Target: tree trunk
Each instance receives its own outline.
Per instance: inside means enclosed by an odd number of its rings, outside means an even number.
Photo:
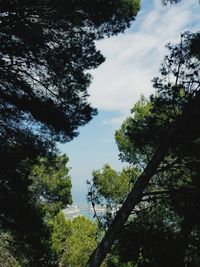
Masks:
[[[168,150],[168,146],[167,145],[156,152],[152,159],[144,171],[140,176],[136,182],[132,190],[129,194],[126,200],[121,208],[117,213],[117,214],[107,231],[104,237],[98,246],[94,251],[89,260],[86,267],[96,267],[100,266],[109,251],[110,251],[111,247],[119,233],[122,229],[130,214],[134,208],[140,201],[142,197],[144,189],[146,188],[151,178],[155,173],[159,165],[164,158]]]

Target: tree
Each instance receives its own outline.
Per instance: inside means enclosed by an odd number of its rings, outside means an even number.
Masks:
[[[152,142],[149,144],[143,143],[147,141],[147,137],[149,141],[149,135],[155,136],[151,128],[151,132],[148,128],[152,126],[147,124],[145,121],[147,117],[152,117],[152,111],[151,113],[152,105],[151,101],[147,99],[143,96],[141,96],[140,100],[136,102],[136,103],[131,111],[132,114],[134,114],[134,118],[131,116],[126,119],[123,123],[119,130],[116,130],[115,137],[120,154],[119,155],[121,161],[126,162],[137,165],[140,170],[143,170],[144,166],[148,163],[149,160],[152,155]],[[126,133],[130,133],[130,131],[135,134],[132,138]]]
[[[99,266],[107,254],[110,250],[112,245],[122,230],[124,225],[135,206],[141,201],[143,194],[148,186],[150,180],[158,171],[159,166],[163,168],[166,158],[175,154],[180,155],[184,150],[186,158],[188,152],[185,148],[193,142],[197,141],[199,137],[199,116],[200,118],[199,101],[200,96],[199,91],[199,64],[198,57],[194,56],[190,48],[193,41],[194,35],[187,33],[182,36],[181,44],[175,46],[169,45],[170,55],[166,57],[162,66],[160,78],[155,78],[153,82],[154,86],[157,90],[157,95],[152,98],[153,106],[152,110],[153,116],[149,115],[140,121],[134,120],[128,136],[134,140],[134,146],[139,149],[145,146],[145,148],[151,146],[150,154],[151,158],[146,167],[143,167],[143,171],[135,183],[132,190],[129,194],[126,200],[108,229],[104,237],[92,255],[86,266]],[[146,142],[144,137],[146,133],[146,129],[153,130]],[[139,133],[134,130],[139,129]]]
[[[53,217],[49,220],[48,224],[51,230],[51,240],[50,242],[52,249],[54,255],[57,260],[57,265],[60,262],[63,256],[63,255],[68,248],[66,244],[67,240],[72,233],[71,228],[71,222],[65,218],[65,217],[61,210],[60,212]]]
[[[95,40],[124,31],[130,24],[139,9],[139,0],[93,1],[78,0],[74,1],[22,1],[7,1],[1,1],[1,54],[0,63],[1,73],[0,94],[1,120],[1,135],[10,136],[12,132],[20,131],[27,133],[40,133],[37,137],[43,140],[48,139],[59,141],[68,141],[77,135],[77,127],[88,122],[96,112],[87,101],[87,89],[90,83],[90,75],[87,71],[96,67],[105,60],[95,46]]]
[[[96,224],[92,222],[88,219],[82,216],[75,218],[72,220],[71,227],[72,234],[71,235],[66,241],[66,247],[68,248],[64,254],[62,260],[62,266],[69,266],[80,267],[85,265],[92,251],[95,247],[97,243],[97,228]]]
[[[13,250],[11,254],[11,251],[10,245],[9,243],[10,235],[7,233],[0,233],[0,266],[9,267],[20,267],[20,264],[13,255]]]
[[[95,1],[76,0],[72,1],[46,1],[36,0],[20,1],[1,1],[0,14],[1,31],[0,38],[1,43],[0,66],[0,160],[0,197],[1,201],[0,212],[0,225],[2,229],[9,229],[16,238],[23,244],[21,248],[29,258],[29,266],[51,266],[51,257],[48,246],[49,230],[46,224],[48,207],[48,216],[71,201],[71,197],[69,193],[71,187],[67,170],[64,166],[67,160],[57,155],[56,141],[62,142],[69,141],[77,135],[77,128],[86,123],[96,114],[96,109],[92,108],[87,100],[87,91],[91,78],[88,71],[96,67],[105,60],[95,46],[95,41],[101,38],[122,32],[128,27],[139,9],[139,0]],[[53,211],[49,209],[53,206]]]
[[[22,266],[52,266],[53,261],[49,245],[50,233],[47,221],[60,211],[60,209],[71,203],[71,192],[70,194],[71,185],[70,178],[68,174],[69,169],[65,166],[68,160],[66,156],[52,156],[52,158],[29,158],[24,152],[24,147],[13,146],[12,150],[8,151],[7,146],[5,151],[1,151],[1,161],[4,167],[0,171],[0,178],[1,187],[0,196],[1,204],[0,208],[1,220],[1,230],[10,232],[15,241],[16,250],[21,251],[24,256],[27,260]]]
[[[135,177],[138,175],[138,170],[134,168],[129,167],[125,168],[120,172],[117,172],[113,169],[107,164],[105,164],[102,169],[103,170],[99,170],[93,171],[93,176],[91,185],[89,189],[88,197],[91,197],[93,201],[97,202],[97,204],[103,202],[113,204],[122,204],[131,188]],[[123,185],[122,183],[123,180]]]
[[[123,168],[121,172],[118,172],[113,169],[106,163],[101,170],[93,171],[92,176],[92,181],[88,181],[89,188],[88,197],[88,201],[92,204],[94,211],[94,215],[99,223],[99,227],[105,230],[112,220],[114,215],[119,208],[123,203],[131,189],[136,178],[139,174],[139,169],[134,167],[130,167]],[[101,216],[96,213],[95,205],[99,204],[101,204],[107,207],[105,211]]]
[[[29,177],[31,184],[30,189],[34,196],[37,200],[38,205],[40,205],[45,211],[47,217],[48,213],[50,217],[56,214],[67,205],[72,203],[71,188],[71,178],[69,175],[69,168],[67,168],[68,159],[66,155],[54,156],[50,161],[46,158],[39,158],[38,163],[32,167]]]
[[[81,267],[85,265],[87,261],[90,254],[97,244],[97,224],[83,216],[79,216],[70,220],[66,220],[63,214],[64,213],[60,213],[52,219],[49,223],[52,230],[52,246],[54,253],[56,253],[59,260],[59,266],[66,267],[66,266]]]

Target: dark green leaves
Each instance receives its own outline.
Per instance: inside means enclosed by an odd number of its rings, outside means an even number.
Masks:
[[[16,118],[21,124],[34,125],[34,133],[39,132],[45,138],[58,141],[68,141],[77,135],[77,128],[88,122],[96,114],[96,110],[91,107],[87,100],[87,89],[90,83],[90,77],[88,70],[95,68],[104,61],[103,56],[96,49],[94,41],[107,35],[116,34],[128,27],[139,9],[139,0],[97,1],[30,1],[2,1],[1,6],[1,50],[0,67],[1,73],[0,98],[3,106],[7,105],[18,110]],[[25,131],[21,127],[20,131]]]

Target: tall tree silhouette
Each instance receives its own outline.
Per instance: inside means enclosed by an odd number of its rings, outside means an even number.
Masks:
[[[89,260],[87,266],[90,267],[99,267],[111,248],[114,242],[124,227],[124,225],[135,206],[141,201],[144,191],[147,187],[151,179],[157,172],[159,167],[164,161],[166,156],[173,151],[181,151],[184,144],[188,144],[193,140],[198,140],[200,135],[199,121],[200,119],[200,108],[199,104],[200,98],[200,93],[199,89],[200,85],[199,77],[200,73],[198,52],[196,43],[200,41],[199,34],[191,34],[187,33],[182,36],[182,39],[179,45],[169,45],[170,55],[165,57],[164,63],[161,68],[161,77],[153,79],[153,86],[157,89],[158,95],[154,100],[154,111],[157,116],[153,117],[149,116],[148,121],[144,120],[141,125],[133,124],[131,128],[130,136],[137,140],[137,147],[145,149],[145,134],[150,134],[150,145],[154,139],[154,145],[150,155],[151,159],[147,161],[146,166],[141,174],[136,181],[131,192],[128,194],[127,198],[114,219],[103,238]],[[162,117],[163,109],[172,116],[166,117]],[[158,127],[156,132],[150,132],[154,129],[155,121]],[[141,126],[145,129],[143,135],[140,135],[141,131]]]
[[[0,40],[1,44],[0,69],[1,74],[0,91],[0,103],[2,116],[0,120],[1,124],[1,133],[6,131],[7,125],[10,129],[15,128],[22,130],[29,128],[31,132],[39,132],[46,138],[50,137],[57,141],[68,141],[77,135],[77,127],[83,125],[89,121],[96,112],[87,101],[87,91],[91,78],[88,70],[95,68],[104,61],[104,57],[95,49],[95,40],[124,31],[130,24],[139,9],[139,0],[95,1],[76,0],[64,1],[37,0],[19,1],[7,0],[1,2],[0,12],[1,30]]]
[[[123,32],[130,24],[139,9],[139,0],[119,0],[113,1],[99,0],[68,0],[55,1],[47,0],[2,0],[0,6],[0,23],[1,27],[0,40],[1,45],[0,52],[0,181],[1,188],[0,193],[0,229],[11,231],[20,246],[20,251],[30,258],[23,266],[56,266],[56,260],[51,258],[51,253],[49,249],[49,232],[46,222],[46,215],[51,212],[52,205],[56,209],[61,208],[70,203],[70,182],[64,178],[65,160],[56,156],[56,141],[62,142],[69,141],[78,134],[77,128],[87,123],[97,112],[87,101],[88,96],[87,89],[91,81],[91,77],[88,71],[96,67],[103,62],[104,58],[95,46],[95,41],[107,36]],[[35,169],[35,175],[31,172]]]

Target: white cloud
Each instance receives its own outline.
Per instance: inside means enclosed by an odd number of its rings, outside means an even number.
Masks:
[[[111,142],[111,140],[109,139],[104,138],[106,139],[100,139],[100,142],[104,144],[112,143]]]
[[[158,74],[159,67],[163,57],[166,53],[165,45],[169,42],[176,42],[180,40],[180,32],[187,30],[197,30],[199,25],[199,20],[200,6],[197,0],[184,0],[180,3],[167,8],[162,7],[159,0],[154,0],[152,8],[147,15],[143,11],[138,16],[130,29],[124,34],[97,42],[97,46],[106,58],[106,62],[92,72],[94,78],[91,87],[89,88],[90,100],[93,106],[103,110],[108,110],[121,112],[121,114],[127,115],[130,109],[137,100],[141,94],[149,95],[153,90],[151,86],[151,79]],[[115,120],[120,120],[122,117],[110,120],[111,125],[116,123]],[[143,4],[149,0],[143,0]]]
[[[118,129],[119,127],[126,118],[126,117],[125,115],[121,115],[121,116],[110,118],[112,119],[105,120],[101,123],[105,125],[109,124],[110,126],[110,124],[114,126],[115,129]]]

